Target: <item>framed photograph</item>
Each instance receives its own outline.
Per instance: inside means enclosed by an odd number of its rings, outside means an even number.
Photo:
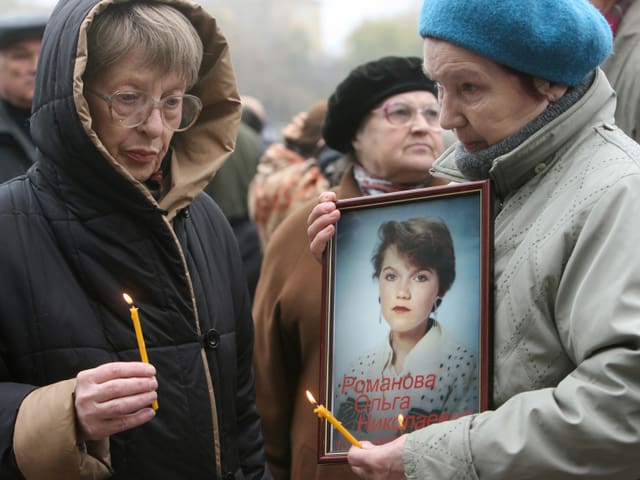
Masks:
[[[319,423],[319,463],[345,462],[348,449],[354,441],[367,440],[378,445],[417,429],[487,409],[490,396],[490,346],[492,221],[489,181],[480,181],[344,200],[337,203],[341,216],[324,260],[322,357],[320,402],[333,417],[333,423],[322,418]]]

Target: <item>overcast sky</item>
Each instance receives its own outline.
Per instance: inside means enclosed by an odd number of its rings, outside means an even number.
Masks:
[[[416,0],[319,0],[321,6],[321,15],[323,43],[328,52],[334,54],[340,53],[344,41],[350,32],[366,19],[375,19],[395,14],[403,13],[412,8],[416,8],[416,29],[417,27],[418,9]],[[20,0],[24,5],[35,5],[50,9],[54,6],[57,0]]]
[[[373,19],[400,13],[403,13],[416,4],[416,0],[320,0],[322,7],[322,26],[323,42],[327,50],[332,53],[339,52],[343,42],[347,35],[365,19]],[[419,10],[416,10],[416,30],[417,24]]]

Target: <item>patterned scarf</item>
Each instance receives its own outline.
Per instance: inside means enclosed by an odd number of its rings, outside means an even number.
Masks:
[[[633,0],[617,0],[616,2],[604,15],[611,28],[614,37],[616,36],[620,23],[622,20],[624,15],[630,6]]]
[[[410,190],[429,186],[429,182],[427,181],[415,183],[394,183],[390,181],[374,177],[367,173],[361,165],[355,164],[353,169],[355,180],[361,192],[366,196],[387,193]]]

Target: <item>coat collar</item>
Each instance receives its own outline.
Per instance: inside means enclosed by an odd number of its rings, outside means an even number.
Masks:
[[[594,126],[608,122],[613,123],[613,116],[615,109],[615,94],[602,71],[597,69],[596,75],[590,88],[573,106],[557,118],[549,123],[513,150],[494,159],[489,174],[498,198],[504,199],[534,177],[544,171],[561,157],[569,147],[570,141],[575,141],[585,127],[590,124]],[[432,175],[451,179],[457,182],[467,181],[455,165],[455,145],[453,145],[433,164]]]

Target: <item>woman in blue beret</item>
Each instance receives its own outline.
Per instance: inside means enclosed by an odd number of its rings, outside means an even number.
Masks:
[[[424,40],[424,71],[438,83],[442,127],[453,131],[459,140],[434,163],[432,175],[456,182],[490,178],[495,195],[493,386],[492,410],[429,426],[379,447],[367,443],[348,452],[353,471],[363,478],[416,479],[636,479],[640,470],[640,256],[637,246],[640,242],[640,147],[614,125],[615,95],[599,66],[611,52],[611,31],[601,14],[585,0],[425,0],[420,17],[420,32]],[[331,194],[324,194],[309,219],[312,252],[319,257],[339,215]]]

